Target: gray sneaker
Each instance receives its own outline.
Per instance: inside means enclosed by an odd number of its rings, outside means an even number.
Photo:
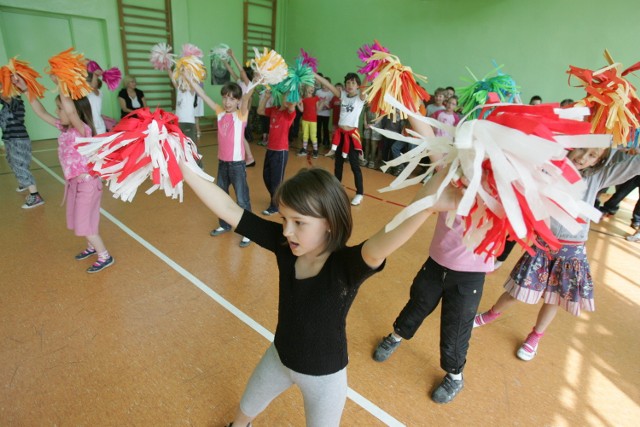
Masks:
[[[378,345],[373,355],[373,360],[380,362],[386,361],[391,355],[398,347],[402,341],[396,341],[392,336],[392,334],[387,335],[389,336],[384,337]]]
[[[432,400],[437,403],[447,403],[454,399],[457,394],[461,391],[464,385],[464,379],[458,380],[454,380],[447,374],[439,385],[434,391],[431,396]]]

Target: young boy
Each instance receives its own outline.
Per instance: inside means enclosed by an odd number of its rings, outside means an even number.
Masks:
[[[271,92],[267,91],[265,95],[260,101],[257,111],[259,115],[263,115],[269,118],[270,124],[263,173],[263,179],[268,191],[270,195],[270,205],[261,213],[264,215],[272,215],[278,212],[278,208],[274,198],[277,189],[284,179],[284,174],[288,160],[289,148],[289,140],[288,138],[289,130],[296,116],[295,105],[297,104],[285,102],[287,94],[283,94],[283,105],[280,107],[275,107],[265,108],[271,96]]]
[[[345,90],[339,90],[324,78],[316,74],[316,80],[331,91],[335,96],[340,98],[341,104],[340,116],[337,129],[334,135],[332,143],[332,151],[336,152],[334,174],[340,182],[342,178],[344,158],[348,158],[354,177],[356,189],[356,194],[351,203],[354,207],[361,203],[364,194],[362,173],[360,167],[360,157],[362,153],[361,141],[358,129],[360,115],[364,107],[366,95],[359,91],[361,81],[359,76],[355,73],[348,73],[344,78]]]
[[[434,113],[441,110],[445,109],[444,103],[445,97],[445,88],[437,88],[435,92],[433,97],[434,101],[433,103],[427,106],[427,117],[433,117]]]
[[[212,100],[198,84],[193,87],[196,92],[217,114],[218,140],[218,166],[217,185],[227,193],[229,193],[229,185],[232,185],[236,194],[238,205],[251,212],[250,195],[246,175],[246,168],[244,144],[244,132],[248,116],[248,103],[251,96],[243,96],[241,87],[236,83],[230,82],[224,85],[221,90],[222,100],[222,107]],[[219,227],[211,231],[211,236],[218,236],[231,230],[231,226],[220,218]],[[242,237],[240,244],[241,249],[250,245],[250,240],[246,237]]]

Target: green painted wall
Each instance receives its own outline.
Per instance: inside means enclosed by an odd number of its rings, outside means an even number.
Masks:
[[[378,39],[406,64],[429,78],[428,91],[445,85],[461,86],[465,84],[459,77],[468,77],[466,65],[479,77],[492,70],[492,59],[505,66],[504,71],[511,74],[522,89],[524,100],[537,93],[546,101],[557,101],[565,97],[580,98],[583,91],[568,87],[565,72],[569,64],[595,69],[604,64],[601,52],[607,47],[616,60],[628,66],[639,60],[640,33],[631,25],[640,21],[640,7],[637,0],[611,0],[597,9],[596,1],[560,0],[347,0],[278,0],[277,50],[289,61],[293,61],[301,46],[319,59],[321,70],[335,81],[361,66],[355,52],[363,44]],[[42,71],[49,57],[68,47],[70,42],[79,50],[106,66],[122,66],[122,58],[116,0],[0,0],[0,64],[5,64],[10,57],[19,54]],[[226,43],[240,53],[242,46],[243,1],[239,0],[173,0],[172,12],[174,32],[174,44],[178,51],[183,43],[190,42],[197,45],[206,53],[218,43]],[[33,139],[55,137],[55,131],[29,117],[28,125]],[[104,112],[117,117],[118,111],[116,95],[105,92]],[[26,32],[18,31],[14,18],[32,17]],[[33,24],[43,20],[49,24],[60,21],[67,31],[53,31],[45,25]],[[29,35],[24,40],[29,49],[17,51],[16,33]],[[215,99],[219,99],[219,87],[206,84],[205,89]],[[139,5],[154,6],[163,0],[139,0]],[[46,86],[52,87],[52,82],[44,81]],[[50,93],[45,104],[52,102]]]
[[[581,98],[585,92],[568,86],[565,71],[572,65],[593,69],[606,65],[601,52],[607,47],[616,60],[627,66],[640,60],[640,33],[637,28],[640,17],[640,3],[636,0],[612,0],[602,4],[592,0],[392,0],[325,0],[321,1],[285,0],[286,16],[284,23],[287,38],[285,54],[287,59],[294,57],[301,46],[318,58],[321,70],[334,79],[341,80],[346,72],[356,70],[360,65],[356,52],[359,47],[376,39],[398,56],[403,64],[411,66],[414,71],[429,78],[427,89],[431,91],[439,86],[466,86],[460,77],[468,77],[466,65],[480,78],[492,70],[492,60],[505,65],[503,70],[512,76],[521,87],[523,101],[535,94],[541,95],[545,101],[558,101],[564,98]]]

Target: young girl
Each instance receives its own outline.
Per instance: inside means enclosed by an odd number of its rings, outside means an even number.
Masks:
[[[536,304],[542,297],[544,302],[539,312],[535,325],[517,352],[517,357],[526,361],[533,359],[537,352],[539,341],[554,318],[559,306],[576,316],[580,315],[581,310],[594,311],[593,284],[585,246],[589,230],[589,222],[583,224],[580,232],[574,235],[552,220],[551,227],[554,234],[564,245],[559,249],[546,252],[534,246],[534,255],[524,254],[512,271],[510,277],[504,285],[505,291],[489,311],[475,316],[474,327],[482,326],[493,321],[518,300],[530,304]],[[580,172],[587,185],[583,200],[589,204],[593,205],[598,191],[602,188],[623,183],[640,172],[640,155],[631,155],[621,151],[598,148],[579,148],[571,151],[568,156]]]
[[[303,90],[304,95],[298,106],[302,113],[303,142],[303,146],[297,155],[300,156],[306,156],[308,153],[307,149],[309,140],[311,140],[313,149],[312,156],[316,160],[318,157],[317,123],[318,119],[317,111],[322,107],[322,102],[318,96],[314,96],[314,86],[306,85]]]
[[[347,366],[346,316],[362,282],[384,267],[385,258],[406,241],[419,227],[429,215],[428,211],[419,212],[392,231],[385,233],[383,229],[366,241],[352,247],[345,245],[352,231],[352,218],[347,194],[337,179],[325,170],[317,169],[303,170],[280,186],[275,197],[283,224],[263,219],[241,208],[219,187],[199,177],[185,166],[181,165],[184,179],[211,210],[238,232],[275,254],[279,271],[280,290],[277,327],[274,342],[265,353],[250,379],[240,403],[240,408],[233,423],[234,427],[246,426],[267,407],[272,400],[294,384],[299,386],[303,394],[307,426],[338,426],[346,399],[347,389]],[[455,192],[452,187],[434,210],[452,208]],[[417,197],[433,193],[439,182],[436,178],[427,184]]]
[[[60,130],[58,154],[66,182],[65,196],[67,203],[66,211],[67,227],[75,232],[79,236],[85,236],[88,242],[87,248],[75,256],[75,260],[83,260],[97,253],[98,259],[87,269],[87,273],[96,273],[114,264],[114,259],[107,250],[98,232],[100,213],[100,202],[102,191],[102,183],[101,178],[90,176],[86,158],[79,154],[75,146],[75,138],[95,135],[91,113],[91,106],[86,97],[73,101],[68,97],[61,94],[56,99],[56,110],[57,118],[47,112],[39,100],[35,98],[30,102],[35,113],[46,122]],[[16,85],[24,92],[28,89],[22,78],[16,78]],[[52,79],[57,85],[57,78],[52,75]]]
[[[0,128],[2,131],[2,138],[5,144],[7,161],[18,182],[17,192],[22,192],[28,189],[30,192],[21,208],[30,209],[45,203],[37,189],[34,177],[30,171],[31,155],[31,142],[24,123],[25,115],[24,103],[20,96],[12,97],[0,96],[0,105],[2,108],[0,111]]]

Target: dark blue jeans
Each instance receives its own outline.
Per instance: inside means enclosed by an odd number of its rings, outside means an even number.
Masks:
[[[219,160],[218,166],[217,185],[229,195],[229,185],[233,186],[238,205],[246,210],[251,211],[250,195],[246,174],[246,165],[245,161],[238,161],[230,162]],[[230,225],[221,219],[220,220],[220,226],[226,229],[231,229]]]
[[[266,152],[263,173],[263,180],[270,195],[270,203],[268,210],[273,211],[277,211],[278,209],[274,201],[274,196],[277,190],[284,178],[289,153],[288,150],[276,151],[267,149]]]
[[[429,257],[414,279],[410,291],[410,298],[394,323],[394,330],[397,334],[406,339],[412,338],[426,317],[431,314],[441,301],[440,362],[442,369],[449,373],[456,374],[461,373],[464,367],[473,325],[473,321],[482,295],[485,276],[484,272],[459,272],[448,269],[438,264]]]

